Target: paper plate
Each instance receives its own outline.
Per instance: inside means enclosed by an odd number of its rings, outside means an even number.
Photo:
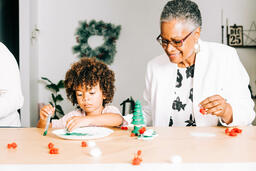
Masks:
[[[61,138],[66,139],[78,140],[87,139],[96,139],[108,136],[109,135],[114,131],[108,128],[102,127],[83,127],[85,128],[80,128],[76,129],[72,132],[71,133],[67,133],[65,129],[61,129],[53,130],[52,133]]]

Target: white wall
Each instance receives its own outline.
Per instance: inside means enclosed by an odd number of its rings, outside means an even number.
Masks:
[[[20,6],[19,15],[19,23],[20,29],[19,27],[20,32],[19,36],[20,52],[20,67],[22,84],[22,88],[24,99],[24,104],[21,110],[21,123],[23,127],[30,127],[30,125],[36,125],[38,118],[37,112],[38,94],[38,45],[37,41],[31,39],[33,30],[35,27],[37,20],[37,6],[38,8],[37,0],[29,1],[31,0],[19,0],[19,8]]]
[[[150,59],[164,52],[155,39],[159,34],[159,18],[162,9],[167,0],[86,0],[38,0],[38,5],[37,22],[40,32],[38,39],[38,69],[36,72],[39,80],[41,76],[45,76],[54,81],[64,79],[65,72],[74,61],[78,60],[72,52],[72,48],[76,43],[74,34],[76,29],[79,25],[78,22],[82,20],[101,20],[122,26],[121,34],[117,42],[117,52],[114,63],[110,66],[116,72],[116,92],[113,104],[119,106],[122,101],[131,96],[135,99],[142,100],[142,94],[144,86],[144,76],[146,64]],[[205,40],[221,42],[221,9],[223,9],[224,21],[227,16],[230,24],[241,24],[245,27],[249,27],[251,22],[256,20],[256,0],[196,0],[201,10],[203,19],[203,28],[201,38]],[[238,49],[241,59],[250,75],[253,80],[256,80],[256,49]],[[38,102],[48,102],[50,95],[49,91],[45,89],[43,84],[38,84]],[[72,110],[71,104],[66,101],[63,105],[65,112]],[[254,83],[252,88],[256,89]]]

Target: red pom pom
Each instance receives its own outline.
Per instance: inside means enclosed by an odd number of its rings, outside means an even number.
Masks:
[[[206,110],[202,108],[200,109],[200,113],[204,115],[205,113],[206,115]]]
[[[132,161],[132,165],[140,165],[140,164],[142,160],[143,159],[141,159],[137,157],[135,157]]]
[[[230,132],[228,127],[227,129],[226,127],[225,132],[227,134]]]
[[[237,133],[231,130],[231,133],[230,131],[229,136],[237,136]]]
[[[7,148],[9,149],[13,148],[13,149],[17,148],[17,144],[14,142],[10,144],[7,144]]]
[[[57,148],[53,148],[54,150],[54,154],[58,154],[59,153],[59,149]]]
[[[128,130],[128,127],[124,126],[121,126],[121,129],[124,130]]]
[[[242,129],[238,129],[237,132],[238,133],[242,133]]]
[[[241,129],[237,128],[235,128],[231,129],[235,131],[233,132],[240,133],[243,131]]]
[[[54,147],[54,144],[50,142],[48,145],[48,148],[51,149]]]
[[[54,152],[53,148],[51,149],[50,149],[49,153],[52,154],[54,154]]]
[[[140,156],[142,152],[141,150],[138,150],[137,153],[138,156]]]
[[[12,147],[12,144],[8,144],[7,147],[9,149],[13,148]]]
[[[11,144],[13,149],[15,149],[17,146],[18,145],[14,142]]]
[[[51,154],[58,154],[59,153],[58,148],[51,148],[49,152]]]
[[[136,135],[133,133],[131,133],[130,136],[133,137]]]
[[[87,143],[84,141],[82,141],[81,144],[82,147],[87,147]]]
[[[140,134],[143,134],[146,130],[145,126],[144,128],[143,126],[139,131]]]

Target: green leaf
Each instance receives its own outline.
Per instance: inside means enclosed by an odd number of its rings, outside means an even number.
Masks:
[[[55,84],[52,84],[45,86],[50,89],[55,91],[56,92],[60,91],[59,90],[58,86]]]
[[[54,106],[52,102],[48,102],[53,106]]]
[[[41,77],[42,80],[45,80],[52,84],[53,84],[49,79],[45,77]]]
[[[59,94],[58,94],[55,99],[57,100],[55,101],[60,101],[64,100],[62,96]]]
[[[53,93],[51,94],[54,104],[56,104],[56,98]]]
[[[56,105],[55,107],[56,111],[63,115],[64,115],[64,113],[62,107],[60,105]]]
[[[57,86],[59,89],[64,88],[64,81],[62,80],[60,80],[57,85]]]

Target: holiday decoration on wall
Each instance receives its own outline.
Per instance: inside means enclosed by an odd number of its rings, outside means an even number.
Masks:
[[[230,46],[236,47],[240,47],[243,46],[243,26],[239,25],[241,26],[237,26],[235,23],[233,26],[229,26],[228,30],[227,31],[227,44]]]
[[[255,49],[256,45],[256,25],[255,21],[253,21],[250,26],[250,29],[248,30],[243,30],[244,40],[244,46],[250,47],[254,47]]]
[[[245,30],[243,26],[241,25],[236,25],[236,24],[229,26],[228,23],[228,19],[226,22],[226,31],[227,41],[227,45],[234,47],[249,48],[256,48],[256,25],[254,21],[252,22],[249,30]]]
[[[224,13],[222,8],[221,11],[221,28],[222,44],[226,43],[228,45],[233,47],[248,48],[256,48],[256,26],[255,21],[252,21],[252,22],[249,29],[248,30],[244,29],[247,27],[240,25],[235,24],[233,25],[229,25],[229,22],[227,17],[226,20],[226,25],[224,28]],[[226,32],[226,42],[224,41],[225,37],[224,32]]]
[[[80,22],[80,26],[77,30],[76,34],[76,40],[78,44],[73,47],[73,52],[79,54],[79,57],[96,57],[98,60],[102,61],[107,64],[111,64],[114,60],[114,56],[116,53],[116,41],[118,38],[120,33],[121,27],[120,25],[116,26],[110,23],[105,23],[102,21],[97,22],[94,20],[89,21],[91,22],[83,21],[85,22]],[[92,36],[102,36],[104,41],[104,43],[100,46],[93,48],[92,48],[88,42],[88,39]]]

